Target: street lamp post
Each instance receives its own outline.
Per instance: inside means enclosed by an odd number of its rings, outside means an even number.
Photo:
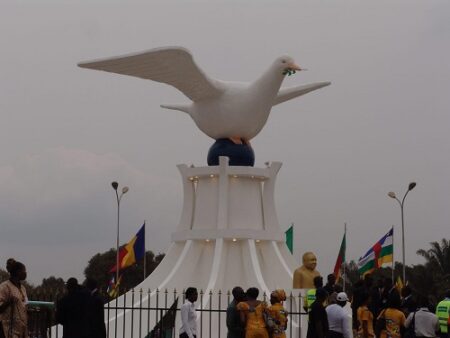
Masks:
[[[115,191],[117,203],[117,228],[116,249],[116,281],[115,283],[117,284],[119,280],[119,269],[120,271],[119,262],[119,244],[120,239],[119,235],[120,223],[120,202],[123,195],[128,192],[129,188],[125,186],[126,187],[123,187],[120,196],[118,193],[118,186],[119,186],[118,182],[114,181],[111,184],[112,186]]]
[[[405,254],[405,239],[404,218],[404,205],[405,199],[409,192],[410,191],[415,188],[416,184],[416,182],[413,182],[409,183],[408,188],[406,192],[401,201],[397,198],[396,194],[392,191],[388,193],[388,196],[394,199],[399,203],[401,210],[401,214],[402,236],[402,258],[403,272],[402,270],[403,276],[403,283],[406,283],[406,275]]]

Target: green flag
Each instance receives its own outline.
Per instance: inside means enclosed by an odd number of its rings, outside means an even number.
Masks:
[[[285,233],[286,244],[288,248],[292,255],[293,253],[293,223]]]

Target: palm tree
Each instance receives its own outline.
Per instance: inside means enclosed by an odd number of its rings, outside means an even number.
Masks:
[[[431,248],[427,250],[419,249],[416,254],[423,256],[426,260],[425,267],[427,271],[424,271],[419,275],[431,277],[434,282],[428,286],[430,290],[434,289],[434,292],[437,299],[440,299],[450,283],[450,240],[442,239],[441,243],[435,242],[430,242]]]
[[[427,250],[419,249],[416,254],[423,256],[426,260],[428,265],[432,267],[437,268],[438,271],[445,276],[450,274],[450,240],[444,239],[441,240],[441,245],[437,242],[430,242],[431,248]]]

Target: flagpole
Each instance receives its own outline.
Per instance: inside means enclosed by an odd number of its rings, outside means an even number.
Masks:
[[[343,290],[345,293],[345,288],[346,270],[346,253],[344,252],[343,270]],[[344,223],[344,235],[346,243],[345,244],[345,250],[346,252],[347,243],[347,239],[346,235],[347,229],[347,223]]]
[[[394,272],[395,266],[395,258],[394,254],[395,250],[395,245],[394,247],[395,240],[394,242],[395,236],[394,225],[392,225],[392,241],[393,245],[392,256],[393,254],[392,261],[392,277],[391,277],[393,282],[395,282],[395,270]]]
[[[145,236],[144,237],[144,258],[143,263],[144,261],[143,274],[143,280],[147,279],[146,278],[146,255],[145,240]],[[146,221],[145,219],[144,222],[144,229],[145,229]],[[144,230],[144,234],[145,234],[145,230]]]
[[[129,191],[129,189],[127,186],[123,187],[120,196],[118,193],[118,187],[119,185],[117,181],[113,181],[111,184],[115,192],[117,204],[117,224],[116,245],[116,284],[118,283],[119,277],[120,266],[119,265],[119,259],[120,251],[119,253],[120,245],[119,239],[120,227],[120,203],[123,196],[123,195]]]

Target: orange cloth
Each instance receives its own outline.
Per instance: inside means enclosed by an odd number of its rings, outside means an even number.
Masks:
[[[274,320],[274,327],[271,328],[272,338],[286,338],[285,329],[286,331],[287,323],[287,318],[288,314],[281,303],[275,303],[268,308],[268,316]]]
[[[237,310],[244,312],[246,317],[245,338],[269,338],[268,332],[266,326],[264,318],[264,313],[267,309],[267,305],[263,302],[260,302],[256,307],[252,307],[246,302],[240,302],[237,306]]]
[[[405,326],[406,317],[402,311],[392,308],[388,308],[381,312],[378,318],[385,317],[386,321],[386,330],[381,330],[380,338],[387,338],[387,336],[394,338],[400,338],[401,334],[400,329]]]
[[[357,310],[357,319],[359,323],[359,327],[358,334],[361,338],[363,335],[363,322],[367,322],[367,326],[368,334],[369,337],[375,337],[375,335],[373,327],[373,315],[371,311],[369,310],[367,306],[363,305],[364,306],[360,306]]]

